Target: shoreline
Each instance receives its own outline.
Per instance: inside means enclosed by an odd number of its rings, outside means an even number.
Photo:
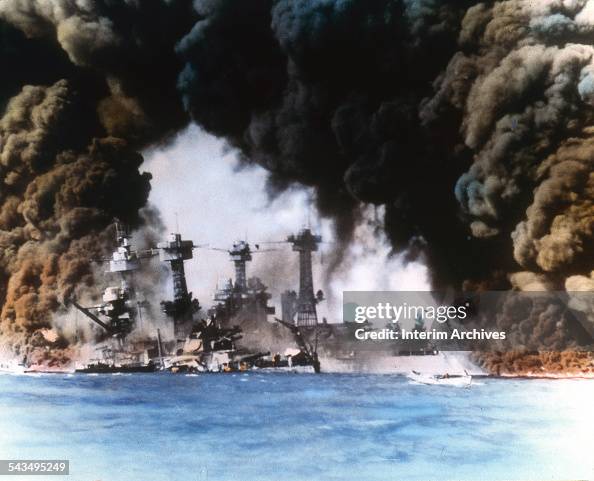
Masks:
[[[571,379],[577,379],[590,380],[594,379],[594,373],[569,374],[551,373],[527,373],[525,374],[510,374],[490,375],[486,377],[489,377],[507,379],[524,379],[528,380],[533,379],[564,380]]]

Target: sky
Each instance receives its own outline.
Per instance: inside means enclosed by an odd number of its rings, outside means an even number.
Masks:
[[[184,237],[203,247],[194,251],[194,258],[185,264],[189,290],[193,292],[203,306],[210,306],[216,285],[233,276],[233,265],[227,254],[209,248],[230,248],[234,240],[245,239],[252,245],[267,241],[283,241],[290,234],[310,225],[315,232],[321,234],[324,242],[314,257],[314,288],[323,290],[327,299],[319,305],[319,318],[326,317],[329,322],[340,322],[342,290],[429,290],[426,267],[418,263],[403,264],[398,257],[388,258],[390,249],[385,239],[373,229],[373,222],[382,215],[382,210],[368,207],[364,210],[369,221],[357,227],[353,244],[348,249],[346,262],[341,266],[328,285],[323,285],[324,274],[333,245],[333,225],[331,220],[321,218],[311,205],[312,191],[298,186],[271,200],[265,189],[267,174],[261,167],[239,167],[236,152],[226,147],[223,141],[208,134],[195,125],[191,125],[166,146],[152,149],[144,153],[145,159],[142,169],[153,174],[152,187],[149,202],[158,208],[168,232],[179,230]],[[273,244],[265,246],[276,251],[255,254],[248,266],[248,276],[259,276],[273,295],[272,302],[280,315],[280,293],[287,289],[298,289],[297,253],[292,252],[290,244]]]

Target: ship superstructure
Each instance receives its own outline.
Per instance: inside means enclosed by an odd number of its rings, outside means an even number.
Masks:
[[[105,339],[104,343],[97,346],[98,356],[87,366],[80,367],[77,371],[84,372],[118,372],[122,371],[133,372],[139,371],[148,372],[154,370],[154,365],[149,360],[150,343],[135,343],[127,342],[127,338],[134,329],[142,323],[142,310],[144,302],[136,296],[134,273],[141,267],[140,261],[156,255],[152,250],[139,251],[132,249],[131,236],[126,226],[116,221],[115,226],[117,246],[110,257],[98,260],[109,265],[105,275],[109,278],[120,282],[116,284],[108,285],[103,291],[101,304],[85,307],[78,303],[76,299],[70,299],[71,303],[88,318],[102,328]]]
[[[116,221],[115,225],[117,246],[109,258],[98,260],[108,264],[106,273],[109,277],[120,282],[107,286],[103,292],[101,304],[89,307],[83,307],[76,300],[72,299],[72,304],[94,322],[105,330],[108,335],[118,340],[120,345],[136,325],[136,321],[142,318],[142,303],[137,298],[134,286],[134,273],[140,268],[140,259],[150,257],[154,254],[150,251],[139,251],[133,250],[130,240],[131,236],[126,226]]]
[[[250,246],[246,241],[240,240],[241,241],[234,242],[232,247],[228,252],[235,268],[235,289],[240,292],[245,292],[247,288],[247,284],[246,263],[252,260],[252,252]]]
[[[178,339],[183,339],[190,333],[194,314],[201,308],[198,300],[193,298],[192,292],[188,291],[184,267],[184,261],[188,260],[193,258],[193,251],[196,247],[191,240],[183,240],[180,233],[171,233],[166,241],[158,243],[156,249],[158,252],[160,261],[170,264],[173,289],[173,300],[162,301],[161,306],[164,313],[172,319],[174,337]]]
[[[292,244],[292,249],[299,254],[299,292],[290,291],[284,292],[281,299],[283,318],[284,322],[289,322],[299,327],[315,327],[318,323],[318,319],[316,305],[324,299],[323,292],[319,289],[314,296],[314,291],[312,267],[312,253],[318,250],[318,246],[322,241],[322,237],[313,233],[310,228],[304,228],[298,234],[288,236],[286,242]]]
[[[271,317],[276,309],[269,304],[271,297],[267,287],[260,278],[247,276],[247,263],[251,261],[253,254],[266,252],[277,249],[261,249],[257,243],[254,250],[247,241],[238,240],[228,249],[213,249],[226,252],[235,266],[235,279],[229,279],[215,292],[214,305],[201,318],[199,302],[188,289],[183,262],[193,259],[193,250],[198,247],[193,241],[184,239],[179,232],[171,233],[167,239],[146,250],[138,251],[132,247],[130,234],[123,224],[116,223],[116,247],[111,256],[100,260],[108,264],[107,278],[120,281],[105,287],[100,305],[84,307],[72,298],[71,303],[104,331],[103,343],[97,345],[98,356],[88,364],[78,368],[78,372],[102,373],[113,372],[150,372],[156,370],[169,370],[173,372],[199,372],[244,370],[253,368],[290,369],[294,367],[320,369],[316,351],[317,346],[304,337],[293,321],[289,323]],[[148,310],[150,317],[143,328],[143,309],[135,290],[135,274],[141,267],[141,260],[156,257],[170,267],[173,298],[159,302],[169,321],[152,318],[154,311]],[[301,256],[300,295],[296,299],[297,320],[306,328],[317,323],[315,307],[321,296],[314,297],[311,270],[311,254],[321,239],[308,231],[287,239],[295,245],[294,249],[306,253]],[[172,333],[162,338],[159,330]]]
[[[235,267],[235,281],[230,279],[224,283],[222,287],[216,290],[214,297],[216,303],[210,312],[223,324],[231,325],[234,321],[244,328],[248,327],[255,328],[263,323],[267,322],[267,316],[274,314],[276,308],[268,305],[272,295],[267,291],[267,287],[258,276],[248,278],[246,263],[252,260],[252,254],[268,252],[273,249],[259,249],[259,245],[256,245],[256,251],[252,250],[250,244],[242,240],[235,241],[230,249],[212,248],[214,250],[227,252]]]

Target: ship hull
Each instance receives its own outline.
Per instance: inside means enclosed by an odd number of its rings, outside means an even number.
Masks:
[[[100,364],[90,365],[84,368],[76,369],[74,373],[89,374],[102,374],[125,373],[152,373],[156,371],[156,365],[152,364],[145,365],[123,366],[117,366],[105,364]]]

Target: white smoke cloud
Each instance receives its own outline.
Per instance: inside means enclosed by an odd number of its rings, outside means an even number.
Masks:
[[[364,210],[363,220],[356,230],[354,240],[329,285],[324,285],[325,272],[334,246],[332,221],[320,218],[310,205],[311,191],[300,187],[290,190],[270,201],[265,189],[267,174],[261,167],[239,169],[235,152],[225,148],[223,141],[207,134],[195,126],[189,126],[171,145],[146,152],[143,168],[153,173],[152,189],[149,201],[159,208],[168,231],[175,231],[178,225],[183,237],[211,247],[229,248],[234,240],[247,238],[252,245],[265,241],[281,241],[310,222],[312,229],[322,234],[324,242],[314,257],[314,288],[324,290],[327,300],[319,304],[319,315],[334,323],[341,318],[342,290],[429,290],[427,267],[417,262],[405,265],[400,257],[389,258],[391,249],[385,236],[377,227],[383,216],[383,209],[375,211],[370,207]],[[297,254],[293,252],[288,244],[261,245],[276,251],[257,254],[248,266],[248,275],[257,275],[268,285],[273,296],[272,302],[280,315],[279,293],[287,289],[297,289],[298,281]],[[194,250],[194,259],[186,263],[188,286],[204,307],[210,305],[215,285],[233,276],[233,266],[226,253],[205,249]]]

